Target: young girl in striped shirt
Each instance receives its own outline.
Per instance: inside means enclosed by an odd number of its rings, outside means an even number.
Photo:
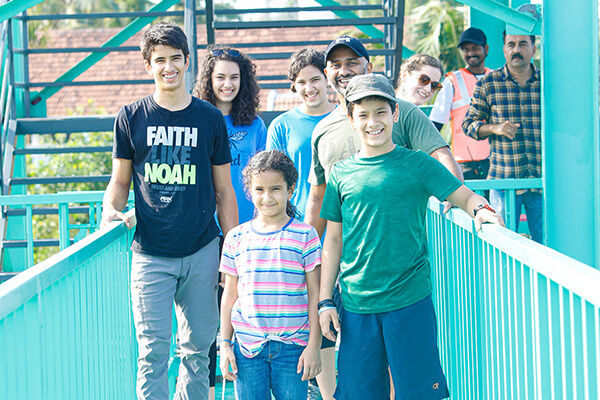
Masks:
[[[251,159],[243,172],[244,183],[255,207],[255,218],[231,230],[224,241],[220,271],[226,274],[225,288],[222,300],[221,317],[220,367],[224,378],[235,381],[236,400],[259,400],[270,399],[272,394],[280,400],[307,400],[307,380],[317,375],[322,370],[319,353],[321,336],[317,312],[321,255],[320,241],[314,228],[295,219],[295,210],[290,202],[298,175],[293,163],[284,153],[273,150],[260,152]]]

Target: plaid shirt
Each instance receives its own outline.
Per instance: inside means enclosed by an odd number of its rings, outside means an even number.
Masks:
[[[479,128],[485,124],[499,124],[507,120],[520,125],[514,139],[510,139],[504,136],[492,135],[488,136],[491,152],[488,179],[506,179],[537,178],[541,177],[541,98],[539,70],[532,65],[534,73],[526,83],[524,87],[520,86],[509,73],[506,65],[490,73],[477,82],[470,105],[462,126],[465,133],[472,138],[480,140],[485,139],[478,136]],[[516,194],[522,194],[527,190],[518,190]]]

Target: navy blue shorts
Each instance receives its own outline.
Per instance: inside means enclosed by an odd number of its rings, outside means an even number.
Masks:
[[[408,400],[436,400],[450,397],[445,377],[441,367],[437,342],[437,325],[431,295],[426,298],[410,306],[390,312],[371,314],[356,314],[342,309],[341,341],[338,356],[338,384],[334,396],[336,400],[381,400],[390,399],[388,365],[392,374],[397,399]]]

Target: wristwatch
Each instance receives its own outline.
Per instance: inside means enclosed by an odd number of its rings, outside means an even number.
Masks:
[[[489,204],[483,205],[485,204],[479,204],[473,211],[473,215],[475,216],[479,210],[480,211],[482,209],[486,209],[490,211],[495,214],[496,212]]]

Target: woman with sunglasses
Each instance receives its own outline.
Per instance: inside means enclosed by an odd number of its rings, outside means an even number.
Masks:
[[[430,100],[434,94],[438,92],[442,87],[440,82],[443,76],[443,68],[440,61],[436,58],[425,54],[416,54],[407,59],[401,66],[400,76],[398,80],[396,94],[398,98],[414,104],[418,106],[424,104]]]
[[[216,45],[209,48],[204,57],[200,60],[196,83],[193,91],[193,95],[212,104],[218,108],[224,116],[228,131],[229,143],[232,158],[231,167],[231,179],[236,194],[240,224],[252,220],[254,212],[254,205],[246,196],[243,184],[242,171],[252,156],[265,149],[267,132],[264,121],[256,115],[259,104],[259,93],[260,89],[255,77],[256,67],[248,56],[230,47]],[[215,400],[216,342],[209,351],[210,363],[210,385],[209,400]],[[219,309],[222,290],[222,286],[219,286]]]

